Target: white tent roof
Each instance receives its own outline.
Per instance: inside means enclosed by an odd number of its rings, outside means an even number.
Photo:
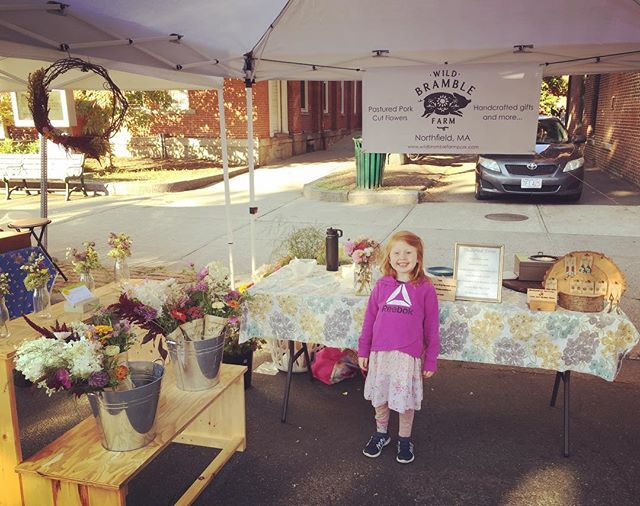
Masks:
[[[31,58],[51,60],[51,53],[78,56],[100,61],[110,69],[131,71],[130,65],[136,65],[139,73],[167,79],[167,73],[178,76],[174,80],[191,80],[198,76],[243,77],[244,54],[253,50],[256,79],[360,79],[362,71],[372,67],[427,64],[536,62],[544,66],[546,75],[640,71],[640,0],[454,0],[404,0],[400,1],[336,0],[189,0],[177,3],[173,0],[68,0],[70,6],[48,5],[42,0],[23,0],[12,5],[0,0],[0,55],[26,57],[19,47],[30,47]],[[376,57],[375,50],[387,50]],[[10,47],[4,41],[19,44]]]

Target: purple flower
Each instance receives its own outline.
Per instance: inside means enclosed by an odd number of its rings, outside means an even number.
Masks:
[[[105,371],[92,372],[88,380],[89,387],[97,388],[103,388],[108,385],[109,379],[109,374]]]
[[[203,292],[207,292],[208,290],[208,286],[205,282],[199,281],[200,282],[196,283],[194,287],[193,286],[194,291]]]
[[[228,302],[232,300],[238,300],[241,296],[240,292],[239,292],[235,290],[230,290],[224,297],[225,302]]]
[[[70,389],[72,385],[69,371],[64,368],[60,368],[55,371],[53,375],[47,378],[46,383],[48,388],[56,390],[63,389]]]
[[[231,316],[228,320],[228,324],[231,325],[235,325],[239,323],[239,321],[237,317],[235,316]]]
[[[197,273],[196,277],[196,281],[200,282],[201,281],[208,275],[209,271],[207,266],[205,266]]]

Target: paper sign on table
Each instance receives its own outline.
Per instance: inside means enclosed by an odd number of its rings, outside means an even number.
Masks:
[[[456,281],[454,278],[446,277],[430,277],[431,281],[436,291],[437,296],[439,300],[444,301],[455,301],[456,289]]]
[[[531,310],[549,311],[553,311],[556,309],[557,301],[557,290],[541,289],[535,289],[529,288],[527,291],[527,302]]]
[[[64,305],[65,311],[75,313],[85,313],[96,309],[99,305],[99,299],[88,289],[86,285],[82,283],[77,283],[61,289],[61,293],[65,299],[65,303]]]

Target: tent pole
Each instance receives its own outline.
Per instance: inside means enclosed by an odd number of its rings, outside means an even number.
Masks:
[[[48,165],[47,154],[47,139],[41,134],[39,134],[40,146],[41,169],[40,192],[40,202],[41,218],[48,218],[48,197],[47,188],[48,178],[47,169]],[[48,232],[47,227],[44,227],[42,240],[45,250],[48,246]]]
[[[224,100],[223,88],[217,89],[220,132],[221,147],[222,155],[224,180],[225,202],[225,210],[227,229],[227,237],[231,288],[235,290],[235,281],[233,257],[233,230],[231,221],[230,208],[231,204],[228,168],[228,160],[227,141],[225,121]]]
[[[254,149],[253,126],[253,116],[252,112],[253,108],[252,99],[252,87],[245,87],[248,119],[247,127],[249,179],[249,202],[250,224],[250,238],[251,260],[251,269],[252,277],[256,270],[255,237],[255,220],[257,212],[257,208],[255,204],[254,164]]]

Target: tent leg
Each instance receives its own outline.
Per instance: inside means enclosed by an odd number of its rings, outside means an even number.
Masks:
[[[249,202],[250,224],[250,238],[251,260],[251,269],[252,277],[255,273],[256,269],[255,234],[255,220],[257,213],[257,208],[255,204],[254,164],[254,150],[253,127],[253,106],[251,81],[247,79],[245,88],[246,94],[247,124],[248,168],[249,168]]]
[[[228,167],[228,155],[226,131],[225,121],[224,100],[224,95],[222,87],[217,90],[218,100],[218,105],[220,128],[221,149],[222,155],[224,181],[225,203],[225,210],[227,230],[227,237],[231,288],[235,290],[235,281],[233,257],[233,230],[230,211],[231,202],[230,197],[230,191]]]

